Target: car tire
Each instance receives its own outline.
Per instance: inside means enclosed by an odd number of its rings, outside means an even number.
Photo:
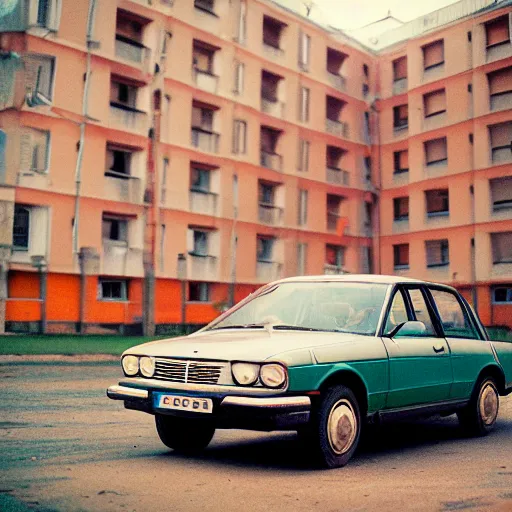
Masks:
[[[462,429],[470,435],[481,436],[488,434],[494,427],[498,416],[499,408],[499,393],[494,379],[490,377],[486,377],[481,379],[475,388],[469,403],[465,408],[457,412],[459,423]]]
[[[330,469],[345,466],[353,455],[357,448],[361,433],[361,416],[358,401],[351,389],[342,385],[339,385],[328,389],[312,419],[311,428],[305,431],[299,436],[303,439],[308,439],[315,462],[322,467]]]
[[[156,414],[155,419],[157,432],[163,444],[175,451],[188,454],[200,452],[206,448],[212,439],[215,432],[215,428],[213,424],[203,420],[197,420],[166,415]]]

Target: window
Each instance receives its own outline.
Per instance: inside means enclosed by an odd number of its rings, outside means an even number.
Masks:
[[[246,0],[240,0],[240,8],[238,20],[238,29],[237,42],[244,45],[246,37],[246,15],[247,9]]]
[[[410,219],[409,218],[409,197],[399,197],[393,199],[394,215],[394,221],[406,220]]]
[[[397,245],[393,245],[394,261],[394,269],[409,269],[409,244],[399,244]]]
[[[234,120],[233,137],[233,154],[245,154],[247,151],[247,125],[246,121],[238,120]]]
[[[128,219],[122,217],[106,215],[104,213],[102,220],[102,236],[103,240],[115,241],[120,243],[127,244],[128,240]]]
[[[405,173],[409,171],[408,156],[408,150],[398,151],[393,153],[394,161],[394,174]]]
[[[298,226],[304,226],[307,224],[308,208],[308,190],[304,189],[299,189],[298,200]]]
[[[139,88],[125,81],[120,81],[117,79],[112,79],[110,87],[110,106],[124,107],[126,109],[136,109],[137,92]]]
[[[369,68],[367,64],[363,64],[362,68],[363,72],[364,79],[368,79],[369,77]]]
[[[423,96],[424,110],[424,114],[425,118],[437,115],[446,112],[446,93],[445,89],[441,89],[428,93]]]
[[[5,173],[6,167],[5,162],[6,150],[7,140],[7,136],[5,132],[1,130],[0,131],[0,182],[4,183],[5,177]]]
[[[214,114],[215,112],[213,108],[205,107],[195,103],[192,109],[192,127],[198,129],[208,132],[212,133],[213,127]]]
[[[21,134],[21,148],[20,169],[29,172],[44,173],[48,171],[49,165],[50,143],[50,131],[40,130],[29,128],[25,128]]]
[[[341,269],[345,264],[345,247],[338,245],[326,244],[326,264],[337,267]]]
[[[215,14],[214,10],[215,4],[215,0],[194,0],[194,7],[197,9],[207,12],[211,14]]]
[[[441,216],[445,216],[449,215],[449,193],[447,189],[439,189],[437,190],[429,190],[425,192],[426,206],[427,217]]]
[[[427,141],[424,144],[426,163],[427,166],[438,164],[446,164],[448,159],[447,150],[447,137],[442,137],[444,138],[440,138]]]
[[[394,60],[392,64],[393,66],[393,81],[397,81],[402,80],[407,78],[407,57],[405,56],[398,59]]]
[[[51,105],[53,97],[53,90],[55,70],[55,57],[43,55],[32,55],[28,54],[23,56],[24,76],[27,93],[27,102],[29,106],[34,107],[40,105]]]
[[[339,124],[341,115],[343,109],[346,104],[346,102],[338,98],[327,95],[326,98],[326,116],[328,120],[338,122]]]
[[[198,40],[193,40],[193,69],[202,73],[213,75],[214,69],[214,63],[215,53],[218,48]]]
[[[36,0],[35,10],[30,9],[29,24],[44,27],[52,31],[57,31],[60,23],[61,10],[62,4],[62,0]]]
[[[274,239],[269,237],[257,236],[257,262],[272,262],[273,252]]]
[[[194,229],[191,229],[192,239],[192,250],[188,253],[194,256],[208,256],[208,243],[209,233],[206,231]]]
[[[425,71],[440,66],[444,64],[444,40],[438,40],[423,47],[423,62]]]
[[[395,130],[398,129],[407,128],[408,124],[408,104],[403,104],[405,105],[401,105],[393,107],[393,126]]]
[[[107,145],[105,176],[109,176],[119,178],[128,178],[131,174],[131,169],[132,153],[124,148],[118,147],[111,145]]]
[[[261,81],[261,98],[269,102],[274,103],[278,101],[279,84],[282,79],[282,77],[273,73],[269,72],[265,70],[262,70]]]
[[[168,171],[170,163],[168,158],[164,158],[162,162],[162,170],[161,191],[161,202],[165,204],[166,198],[166,191],[167,179]]]
[[[310,58],[311,37],[307,34],[301,31],[300,30],[299,39],[299,66],[302,70],[307,71],[309,70]]]
[[[210,170],[203,169],[195,166],[191,166],[190,186],[190,190],[195,192],[208,193],[210,192]]]
[[[492,207],[494,212],[512,209],[512,175],[507,177],[493,179],[489,181],[491,194]]]
[[[496,233],[491,233],[491,240],[493,259],[493,264],[512,263],[512,232],[500,232]]]
[[[436,267],[445,266],[449,265],[449,241],[445,239],[441,240],[427,241],[425,243],[426,253],[427,267]]]
[[[364,157],[365,181],[366,180],[367,182],[371,182],[372,176],[372,161],[370,156]]]
[[[188,302],[210,302],[210,284],[205,282],[189,282],[188,287]]]
[[[307,172],[309,168],[309,162],[310,142],[301,138],[299,141],[299,152],[298,167],[299,171]]]
[[[371,136],[370,117],[370,113],[367,111],[364,112],[363,125],[363,137],[366,143],[369,144],[371,143]]]
[[[282,33],[286,25],[278,20],[265,15],[263,18],[263,41],[264,45],[272,47],[278,49],[281,47],[281,43]]]
[[[22,205],[15,205],[13,227],[13,250],[18,251],[28,251],[29,247],[30,227],[30,208]]]
[[[436,304],[437,308],[446,337],[459,338],[480,339],[456,296],[452,293],[447,291],[435,289],[430,290]]]
[[[275,186],[261,181],[259,181],[259,204],[272,205],[274,204]]]
[[[128,298],[127,293],[127,280],[111,280],[107,279],[99,278],[98,283],[98,299],[101,300],[125,301]]]
[[[409,320],[405,301],[402,292],[398,291],[394,296],[393,300],[384,329],[384,334],[390,333],[395,327],[408,321]],[[396,334],[399,336],[400,333]]]
[[[490,99],[490,106],[492,110],[504,108],[510,108],[510,104],[512,104],[512,66],[492,72],[487,75],[488,79]]]
[[[426,328],[425,336],[436,336],[436,334],[426,302],[421,290],[417,289],[409,289],[408,291],[411,301],[415,318],[416,320],[421,322],[425,324]]]
[[[300,122],[309,122],[310,89],[305,87],[301,87],[301,94],[300,117]]]
[[[510,37],[509,18],[505,15],[495,19],[485,24],[486,36],[486,44],[487,48],[489,48],[505,44],[510,43],[511,38]]]
[[[297,243],[297,275],[305,275],[306,273],[307,261],[307,257],[308,243]]]
[[[340,170],[341,168],[341,161],[344,155],[347,151],[339,147],[327,145],[326,150],[326,165],[328,168]]]
[[[344,53],[337,50],[331,48],[327,48],[327,57],[326,68],[328,72],[333,75],[340,76],[342,75],[342,69],[344,63],[348,57],[348,55]]]
[[[493,303],[498,304],[512,304],[512,284],[507,286],[501,286],[493,289]]]
[[[507,122],[489,126],[490,139],[491,145],[491,152],[492,162],[495,163],[507,162],[511,160],[512,156],[512,122]]]
[[[239,62],[235,62],[235,83],[234,92],[239,95],[243,94],[244,88],[245,71],[245,67],[244,63]]]

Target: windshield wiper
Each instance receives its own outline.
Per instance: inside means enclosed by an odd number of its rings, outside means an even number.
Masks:
[[[260,324],[254,323],[256,324],[238,324],[222,326],[214,327],[208,330],[213,330],[232,329],[241,329],[260,328],[264,328],[266,324]]]
[[[274,331],[275,330],[288,330],[301,331],[320,332],[324,329],[320,329],[309,327],[290,325],[279,324],[273,326]]]

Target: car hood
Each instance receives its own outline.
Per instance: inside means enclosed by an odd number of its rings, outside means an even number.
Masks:
[[[211,331],[189,336],[155,341],[136,346],[127,350],[124,354],[145,355],[160,357],[170,357],[196,359],[261,361],[271,358],[280,359],[280,355],[294,351],[341,343],[355,342],[359,339],[368,337],[349,333],[281,331],[276,331],[239,329],[235,330]]]

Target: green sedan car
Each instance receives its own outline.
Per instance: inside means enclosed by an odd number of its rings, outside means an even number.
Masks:
[[[483,435],[492,430],[498,417],[499,398],[512,392],[512,343],[490,341],[484,327],[463,297],[452,287],[391,276],[346,275],[290,278],[266,285],[201,330],[189,336],[146,343],[125,351],[121,357],[125,379],[107,389],[108,398],[124,401],[125,407],[154,415],[158,434],[163,443],[171,449],[189,453],[206,448],[217,429],[295,430],[306,444],[313,459],[324,467],[333,468],[345,465],[356,451],[364,424],[384,421],[407,415],[457,414],[461,427],[471,434]]]

